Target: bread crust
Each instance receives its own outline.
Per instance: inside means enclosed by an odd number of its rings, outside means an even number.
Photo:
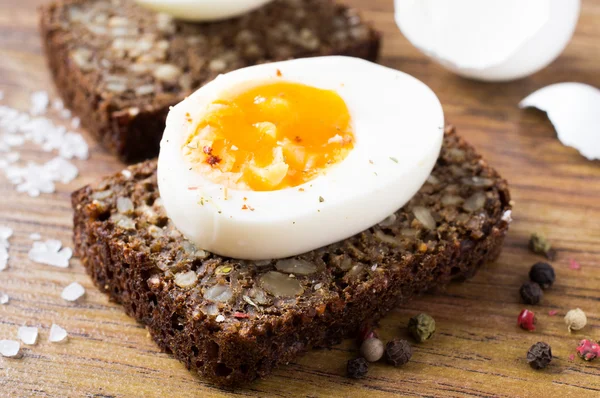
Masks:
[[[156,183],[156,160],[142,163],[104,180],[95,187],[87,186],[73,193],[75,251],[97,286],[115,301],[122,304],[128,314],[146,325],[151,335],[161,348],[207,379],[224,386],[239,385],[267,375],[280,364],[285,364],[312,347],[327,347],[354,333],[364,321],[376,321],[393,308],[414,296],[457,279],[469,278],[484,264],[496,259],[500,252],[510,219],[510,197],[507,184],[468,144],[449,129],[446,134],[442,151],[430,179],[408,204],[384,222],[346,240],[297,257],[318,266],[312,275],[296,276],[305,293],[291,299],[266,295],[266,301],[252,289],[260,289],[259,276],[275,270],[274,263],[236,261],[201,251],[187,243],[170,223],[161,206]],[[198,283],[191,287],[181,288],[175,282],[176,275],[193,270],[198,276]],[[436,229],[430,230],[415,217],[415,208],[427,208],[436,222]],[[208,300],[210,289],[217,285],[223,286],[233,294],[226,302]],[[121,214],[117,209],[117,199],[130,198],[135,210]],[[483,206],[477,209],[470,202],[485,195]]]

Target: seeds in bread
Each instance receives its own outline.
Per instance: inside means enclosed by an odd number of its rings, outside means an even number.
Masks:
[[[499,254],[508,226],[510,199],[506,182],[463,140],[448,129],[440,156],[430,178],[409,203],[382,223],[341,242],[292,258],[302,271],[292,276],[282,273],[277,261],[241,261],[220,257],[197,248],[177,231],[163,212],[156,183],[156,161],[150,161],[131,167],[124,173],[107,178],[94,187],[86,186],[73,194],[76,252],[97,286],[123,305],[127,313],[144,323],[161,348],[172,353],[189,368],[220,385],[236,385],[267,375],[278,365],[292,361],[296,356],[312,347],[330,346],[345,338],[367,320],[377,320],[395,306],[413,296],[458,278],[470,278],[482,264],[494,260]],[[124,199],[130,199],[133,206],[118,206]],[[469,201],[478,204],[465,206]]]

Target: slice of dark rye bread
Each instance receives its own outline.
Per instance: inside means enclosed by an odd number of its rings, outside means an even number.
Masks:
[[[174,20],[165,14],[158,14],[138,6],[131,0],[61,0],[42,7],[40,22],[42,39],[49,66],[58,90],[66,105],[80,117],[82,125],[88,130],[111,152],[128,163],[157,156],[166,117],[170,106],[177,104],[193,91],[219,74],[243,67],[266,62],[311,56],[344,55],[376,60],[381,36],[362,20],[356,10],[329,0],[277,0],[240,18],[214,23],[188,23]]]
[[[74,241],[77,254],[98,287],[124,306],[126,312],[145,324],[160,347],[175,356],[189,368],[220,385],[234,385],[267,375],[279,364],[287,363],[309,348],[329,346],[352,334],[364,321],[376,321],[392,308],[415,295],[445,284],[455,278],[471,277],[482,264],[493,260],[499,255],[510,220],[510,201],[507,183],[464,141],[449,128],[445,136],[442,152],[428,181],[407,205],[381,223],[344,241],[295,257],[298,273],[291,278],[285,270],[289,264],[276,261],[239,261],[221,257],[196,248],[179,233],[168,219],[161,205],[156,180],[156,161],[140,163],[102,181],[95,187],[87,186],[73,193],[74,223]],[[303,291],[295,297],[279,297],[282,289]]]

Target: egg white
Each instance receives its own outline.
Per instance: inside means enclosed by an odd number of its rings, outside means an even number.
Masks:
[[[264,5],[273,0],[134,0],[139,4],[158,12],[163,12],[181,20],[200,22],[205,21],[214,21],[237,17],[249,12]]]
[[[347,238],[376,224],[401,207],[418,191],[429,175],[439,154],[443,137],[444,120],[442,108],[435,94],[423,83],[404,73],[356,58],[334,56],[294,60],[248,67],[220,76],[194,93],[170,111],[161,145],[158,167],[159,189],[167,214],[182,233],[202,249],[229,257],[252,260],[280,258],[300,254]],[[353,123],[356,144],[345,160],[327,169],[326,173],[300,186],[269,192],[227,189],[208,180],[191,168],[182,155],[181,147],[196,125],[186,121],[188,115],[197,122],[206,106],[225,94],[277,80],[284,80],[336,91],[346,101]],[[242,209],[244,204],[255,210]]]

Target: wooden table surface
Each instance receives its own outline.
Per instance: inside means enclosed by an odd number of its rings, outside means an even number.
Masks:
[[[381,63],[415,75],[437,92],[449,121],[509,180],[515,204],[514,219],[500,260],[483,268],[470,282],[450,285],[445,291],[425,295],[393,311],[381,324],[381,336],[385,339],[406,335],[404,327],[411,316],[424,311],[436,318],[438,332],[433,340],[415,346],[412,361],[399,370],[382,364],[372,365],[367,378],[356,382],[345,377],[345,362],[357,353],[352,340],[327,350],[312,351],[265,379],[233,392],[220,390],[191,374],[171,356],[160,352],[145,330],[95,288],[76,258],[66,270],[33,263],[27,259],[31,233],[40,232],[44,238],[57,238],[72,247],[70,191],[124,167],[90,140],[91,159],[76,162],[82,175],[67,185],[58,184],[56,193],[34,198],[18,193],[0,172],[0,225],[10,226],[16,232],[11,240],[9,268],[0,274],[0,291],[10,294],[11,302],[0,307],[0,338],[15,338],[19,325],[39,326],[41,336],[36,346],[25,346],[23,359],[0,358],[0,397],[42,396],[147,397],[157,396],[212,397],[234,395],[291,397],[354,396],[380,397],[390,395],[409,396],[600,397],[600,360],[588,363],[571,356],[583,336],[600,339],[600,162],[591,162],[558,142],[553,127],[542,112],[518,110],[518,101],[534,90],[555,82],[578,81],[600,87],[600,0],[584,0],[578,31],[563,55],[551,66],[530,78],[507,84],[487,84],[464,80],[438,67],[415,50],[401,35],[393,22],[392,0],[351,0],[351,4],[364,8],[364,15],[384,33]],[[35,7],[41,0],[0,0],[0,89],[6,94],[1,104],[27,110],[31,91],[54,90],[41,52]],[[530,265],[541,259],[527,251],[527,238],[533,230],[546,233],[560,253],[553,263],[558,277],[555,286],[546,292],[542,305],[531,308],[538,313],[538,331],[526,332],[516,326],[517,313],[525,306],[519,302],[518,288],[526,279]],[[545,371],[532,371],[524,360],[528,348],[538,340],[551,344],[555,358]],[[581,332],[570,335],[563,322],[565,312],[578,306],[587,312],[589,325]],[[60,298],[61,289],[74,280],[86,287],[86,297],[80,303],[70,304]],[[67,344],[48,343],[49,327],[54,321],[67,329],[71,338]],[[46,161],[56,156],[29,144],[21,152],[23,160]],[[582,264],[580,271],[569,269],[570,258]],[[548,316],[550,309],[559,311],[556,316]]]

